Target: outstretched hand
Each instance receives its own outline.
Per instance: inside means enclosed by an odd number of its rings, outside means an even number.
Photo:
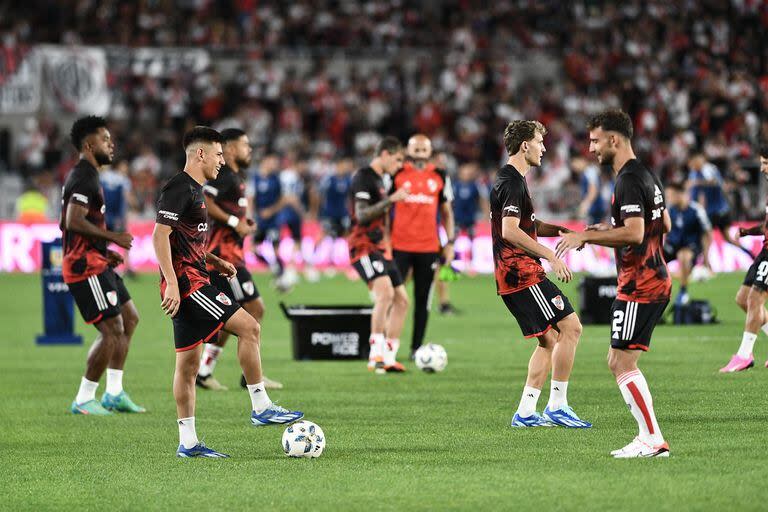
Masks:
[[[584,246],[583,233],[574,232],[566,233],[562,231],[559,231],[559,235],[563,238],[556,244],[556,254],[557,258],[560,258],[571,249],[580,249]]]

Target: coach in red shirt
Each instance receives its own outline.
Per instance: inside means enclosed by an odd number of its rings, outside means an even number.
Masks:
[[[391,236],[394,259],[402,276],[406,279],[412,270],[414,282],[414,321],[411,347],[413,352],[421,346],[424,338],[429,314],[431,293],[434,276],[442,252],[446,264],[450,264],[454,255],[453,246],[455,234],[453,213],[451,203],[453,198],[450,180],[445,171],[437,168],[430,160],[432,153],[432,144],[428,137],[418,134],[409,139],[406,152],[408,159],[401,170],[393,176],[393,189],[405,188],[410,190],[408,197],[394,205]],[[438,232],[438,212],[447,233],[448,240],[445,246],[441,247]]]

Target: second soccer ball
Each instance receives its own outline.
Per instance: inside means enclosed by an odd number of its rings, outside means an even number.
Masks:
[[[430,373],[443,371],[448,363],[447,354],[443,346],[431,343],[419,347],[413,356],[417,367],[426,372]]]

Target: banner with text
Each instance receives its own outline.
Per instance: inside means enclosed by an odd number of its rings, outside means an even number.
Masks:
[[[58,225],[53,223],[29,224],[1,221],[0,226],[0,272],[38,272],[41,265],[41,242],[52,240],[61,235]],[[311,261],[320,269],[328,268],[345,269],[349,267],[348,249],[345,238],[335,240],[323,236],[318,222],[306,222],[303,227],[303,238],[297,249],[286,231],[278,246],[278,253],[283,261],[292,261],[300,266],[306,261]],[[492,273],[494,269],[489,223],[478,224],[475,239],[470,239],[462,233],[457,239],[455,244],[457,269],[471,273]],[[572,271],[606,275],[615,274],[613,250],[604,247],[588,246],[580,251],[572,251],[565,256],[566,263]],[[157,272],[157,263],[152,243],[153,222],[133,222],[128,226],[135,239],[129,257],[131,268],[138,271]],[[721,235],[716,231],[709,255],[713,270],[717,272],[744,271],[750,266],[753,260],[746,252],[723,241]],[[254,270],[267,270],[254,256],[250,237],[246,242],[247,265]],[[744,237],[742,245],[754,254],[758,253],[762,245],[762,237]],[[270,244],[264,243],[259,249],[268,261],[274,261],[275,253]],[[551,248],[555,247],[558,238],[541,238],[541,242]],[[578,222],[567,222],[563,224],[572,229],[583,230],[583,224]],[[672,272],[678,268],[673,261],[670,265]]]

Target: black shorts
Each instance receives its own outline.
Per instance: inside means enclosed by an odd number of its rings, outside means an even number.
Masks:
[[[321,224],[325,233],[333,238],[339,238],[345,235],[350,226],[350,218],[345,216],[346,217],[325,217],[321,219]]]
[[[702,251],[701,247],[695,244],[691,244],[687,245],[683,244],[677,245],[668,244],[664,244],[663,249],[663,256],[666,262],[670,262],[677,259],[677,255],[680,250],[685,248],[690,249],[693,253],[693,262],[694,265]]]
[[[504,303],[516,319],[525,338],[537,337],[545,334],[561,320],[574,312],[569,300],[553,282],[546,278],[539,283],[513,293],[501,296]]]
[[[258,289],[255,284],[249,271],[244,267],[237,267],[237,275],[231,278],[227,278],[218,272],[214,271],[210,272],[210,280],[211,284],[226,294],[232,300],[242,305],[243,304],[256,299],[260,296]]]
[[[378,252],[374,252],[363,256],[352,264],[353,266],[363,280],[367,283],[369,283],[378,278],[384,276],[389,276],[394,289],[403,284],[403,279],[396,265],[392,260],[386,259],[382,253]]]
[[[119,315],[121,311],[121,306],[131,299],[122,279],[112,268],[108,268],[100,274],[91,276],[85,280],[75,283],[68,284],[69,291],[72,295],[85,322],[89,324],[95,324],[103,320]]]
[[[656,325],[661,318],[667,306],[669,301],[653,303],[644,303],[632,302],[616,299],[613,303],[611,309],[611,347],[617,349],[641,350],[646,351],[650,348],[651,337]]]
[[[732,220],[730,210],[723,213],[719,213],[708,215],[713,228],[716,228],[723,232],[732,224]]]
[[[256,245],[260,244],[266,240],[273,244],[279,242],[280,238],[280,227],[276,219],[276,215],[271,218],[264,220],[257,220],[257,229],[254,235],[254,242]]]
[[[176,316],[172,318],[173,323],[176,353],[190,350],[203,343],[210,341],[236,311],[240,309],[239,305],[223,292],[211,285],[206,285],[198,289],[182,300]]]
[[[768,291],[768,250],[763,249],[757,256],[748,271],[743,282],[743,286],[754,287],[762,291]]]

